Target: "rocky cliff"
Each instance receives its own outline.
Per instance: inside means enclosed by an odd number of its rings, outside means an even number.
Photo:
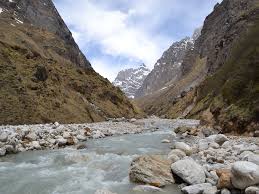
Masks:
[[[182,74],[182,63],[185,56],[186,52],[193,49],[195,40],[198,38],[200,33],[200,29],[197,29],[194,34],[192,38],[188,37],[185,38],[178,42],[173,43],[171,47],[163,53],[162,57],[158,60],[154,67],[154,68],[144,81],[141,87],[140,88],[136,93],[136,97],[139,97],[147,95],[152,94],[157,91],[165,89],[171,85],[176,81],[181,78]]]
[[[115,86],[120,87],[123,92],[130,98],[134,98],[137,90],[142,86],[143,82],[147,76],[150,72],[150,71],[146,66],[144,63],[137,68],[132,68],[123,70],[119,72],[116,78],[113,83]]]
[[[193,50],[189,50],[184,57],[181,70],[183,75],[174,85],[164,92],[140,100],[139,103],[148,113],[153,114],[163,115],[170,118],[182,117],[202,118],[204,121],[214,125],[220,125],[224,132],[228,132],[233,131],[237,132],[252,131],[258,128],[258,107],[259,103],[258,80],[259,70],[258,66],[259,24],[259,5],[257,0],[223,0],[223,2],[215,6],[214,10],[206,19],[200,36],[195,43]]]
[[[69,30],[55,8],[52,0],[2,0],[0,3],[0,107],[0,124],[14,124],[43,123],[57,121],[63,123],[101,121],[108,117],[130,117],[136,114],[135,108],[123,94],[119,89],[114,87],[108,80],[103,78],[94,71],[89,63],[76,44]]]

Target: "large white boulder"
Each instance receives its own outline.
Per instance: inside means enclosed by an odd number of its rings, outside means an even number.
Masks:
[[[171,162],[168,160],[163,158],[163,157],[156,155],[144,155],[146,156],[142,156],[138,157],[132,161],[129,173],[130,180],[133,182],[138,183],[146,184],[158,187],[162,187],[166,185],[172,184],[175,182],[170,168]]]
[[[206,178],[204,170],[202,166],[201,166],[192,159],[187,158],[187,159],[180,160],[176,162],[171,165],[171,168],[174,174],[175,174],[187,183],[192,185],[196,184],[200,184],[205,182],[205,178]]]
[[[176,148],[174,149],[179,149],[185,152],[187,156],[188,155],[191,155],[192,153],[192,148],[190,146],[183,142],[176,142],[174,146]]]
[[[253,163],[245,161],[241,161],[234,163],[231,170],[232,174],[231,181],[234,187],[238,189],[244,189],[250,186],[252,186],[258,184],[259,184],[259,166]]]

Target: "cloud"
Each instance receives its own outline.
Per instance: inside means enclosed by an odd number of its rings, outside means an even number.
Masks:
[[[176,40],[190,34],[196,27],[201,25],[203,19],[211,10],[217,0],[162,0],[125,0],[68,0],[55,0],[56,5],[63,18],[68,25],[76,41],[88,58],[97,72],[111,80],[112,80],[119,70],[126,66],[134,66],[143,62],[151,69],[156,61],[169,46]],[[123,61],[119,60],[123,57]]]

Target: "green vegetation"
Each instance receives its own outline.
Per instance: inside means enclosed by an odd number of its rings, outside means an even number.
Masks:
[[[232,130],[228,125],[228,122],[235,126],[238,132],[244,132],[246,127],[253,121],[257,122],[259,119],[259,35],[259,21],[256,21],[246,33],[235,43],[229,60],[212,76],[207,78],[198,89],[198,102],[196,106],[192,111],[190,115],[194,116],[201,111],[205,110],[209,107],[220,124],[224,126],[226,132]]]

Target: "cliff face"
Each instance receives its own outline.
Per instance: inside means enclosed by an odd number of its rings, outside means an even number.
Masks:
[[[212,117],[211,124],[220,125],[224,132],[234,131],[239,132],[254,130],[258,127],[258,101],[259,97],[258,92],[258,47],[259,5],[257,0],[223,0],[223,2],[215,6],[214,10],[206,19],[200,36],[195,43],[193,50],[187,51],[183,60],[181,71],[183,76],[167,90],[158,94],[144,98],[139,100],[139,104],[150,114],[154,114],[163,115],[170,118],[180,117],[201,118],[206,121],[208,117]]]
[[[116,78],[113,83],[115,86],[120,87],[123,92],[130,98],[135,98],[136,91],[140,88],[147,75],[151,72],[150,71],[145,65],[144,63],[137,68],[132,68],[123,70],[119,72]]]
[[[103,78],[94,71],[89,63],[76,44],[69,30],[55,8],[52,0],[2,0],[0,3],[0,107],[0,124],[14,124],[43,123],[57,121],[63,123],[100,121],[110,117],[133,117],[136,113],[135,108],[118,88],[114,87],[108,80]]]
[[[139,97],[151,94],[157,91],[165,88],[173,82],[177,80],[181,77],[181,67],[185,53],[189,50],[193,49],[194,41],[192,38],[187,37],[182,40],[178,42],[175,42],[168,50],[164,52],[162,56],[157,62],[154,67],[154,68],[146,78],[143,83],[141,87],[137,90],[136,95],[136,97]]]

